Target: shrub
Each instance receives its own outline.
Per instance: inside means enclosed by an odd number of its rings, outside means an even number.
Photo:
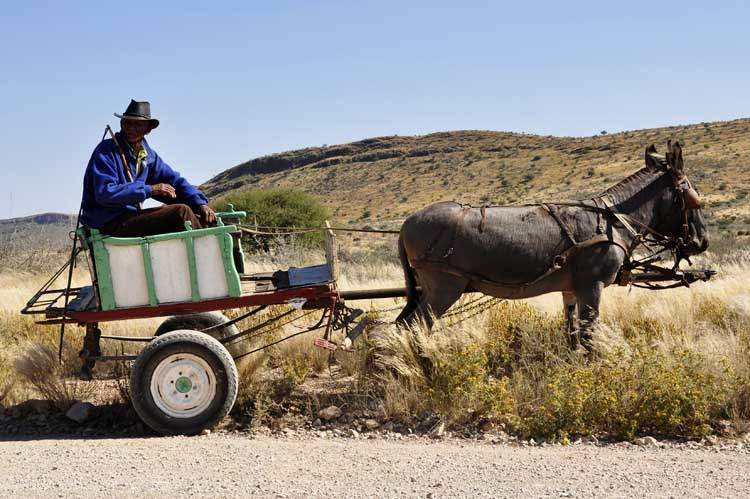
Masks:
[[[725,402],[730,394],[730,372],[719,376],[708,372],[701,354],[678,348],[663,352],[644,346],[627,355],[623,350],[618,350],[597,361],[586,364],[572,365],[564,363],[548,366],[542,378],[537,381],[534,397],[526,396],[519,408],[520,431],[525,434],[564,438],[570,434],[599,433],[632,440],[636,433],[654,435],[699,437],[711,432],[710,422],[725,416]]]
[[[9,361],[4,355],[0,354],[0,408],[7,403],[11,397],[12,392],[15,384],[15,380]]]
[[[93,394],[94,385],[77,379],[70,380],[70,367],[66,368],[58,362],[57,353],[49,346],[39,343],[28,344],[21,356],[17,358],[15,364],[16,370],[23,380],[34,388],[44,398],[51,401],[61,410],[67,410],[72,403],[77,400],[83,400]]]
[[[471,422],[476,416],[501,416],[514,412],[514,402],[509,389],[509,381],[508,377],[496,378],[490,375],[487,368],[488,362],[487,356],[480,345],[470,344],[463,348],[443,353],[440,357],[433,359],[424,391],[428,407],[455,423]]]
[[[329,216],[328,210],[312,195],[302,192],[289,189],[276,189],[266,190],[248,189],[225,196],[216,200],[212,204],[215,210],[223,210],[229,202],[237,210],[248,212],[244,223],[256,223],[260,226],[289,228],[296,227],[321,227]],[[324,239],[322,230],[313,232],[289,236],[304,247],[322,247]],[[255,250],[262,249],[267,250],[269,246],[273,244],[272,237],[280,236],[263,237],[257,236],[253,240],[248,239],[249,248]]]

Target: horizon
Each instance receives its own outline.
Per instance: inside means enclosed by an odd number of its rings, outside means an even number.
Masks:
[[[182,4],[179,9],[135,1],[128,7],[146,12],[134,34],[116,36],[123,12],[117,5],[82,2],[82,10],[73,12],[66,5],[32,1],[8,6],[0,23],[0,60],[10,76],[0,82],[6,126],[0,138],[3,160],[0,219],[78,211],[84,169],[106,123],[120,127],[112,112],[122,113],[130,99],[149,100],[161,126],[147,138],[157,152],[195,186],[238,164],[275,153],[389,136],[420,136],[449,131],[479,130],[563,137],[587,137],[648,129],[744,119],[750,115],[747,100],[750,71],[742,62],[750,36],[744,26],[750,7],[734,1],[707,6],[697,2],[633,2],[625,6],[586,2],[504,5],[470,2],[458,6],[449,2],[318,2],[314,4],[230,2],[210,6]]]
[[[650,127],[633,129],[611,132],[605,131],[607,134],[598,133],[582,136],[545,135],[528,132],[514,132],[502,130],[489,130],[469,129],[436,131],[423,134],[408,135],[396,134],[367,137],[353,140],[349,142],[306,146],[268,154],[251,158],[245,161],[229,167],[225,171],[260,158],[318,147],[335,147],[374,138],[384,138],[397,136],[402,137],[424,137],[435,134],[446,133],[478,132],[502,133],[544,137],[552,137],[562,139],[569,139],[573,140],[609,136],[615,136],[621,134],[642,132],[666,128],[685,127],[696,126],[704,124],[716,124],[750,120],[750,117],[741,117],[732,119],[707,122],[670,124],[660,127]],[[44,211],[4,218],[0,217],[0,223],[5,222],[48,215],[60,215],[72,217],[77,217],[76,212]],[[213,177],[203,181],[206,182],[213,179]],[[655,144],[658,148],[660,144]],[[669,139],[665,136],[665,140]]]

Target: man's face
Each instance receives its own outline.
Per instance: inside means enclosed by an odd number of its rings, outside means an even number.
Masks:
[[[121,129],[127,141],[132,144],[140,142],[151,130],[151,125],[150,121],[140,120],[121,119]]]

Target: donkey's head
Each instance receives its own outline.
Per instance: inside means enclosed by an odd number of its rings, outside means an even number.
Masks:
[[[687,256],[705,251],[708,246],[708,237],[707,230],[701,207],[701,198],[685,173],[682,152],[679,142],[673,143],[669,141],[666,156],[658,155],[654,145],[647,147],[645,157],[648,169],[665,171],[660,180],[665,183],[663,193],[656,206],[658,225],[654,228],[665,235],[682,239],[682,245],[678,249],[680,256]]]

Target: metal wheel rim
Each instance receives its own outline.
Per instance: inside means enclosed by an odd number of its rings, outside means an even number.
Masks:
[[[158,364],[151,377],[150,390],[152,398],[156,406],[168,416],[176,418],[189,418],[199,415],[209,407],[217,392],[216,377],[208,362],[195,354],[181,353],[167,356]]]

